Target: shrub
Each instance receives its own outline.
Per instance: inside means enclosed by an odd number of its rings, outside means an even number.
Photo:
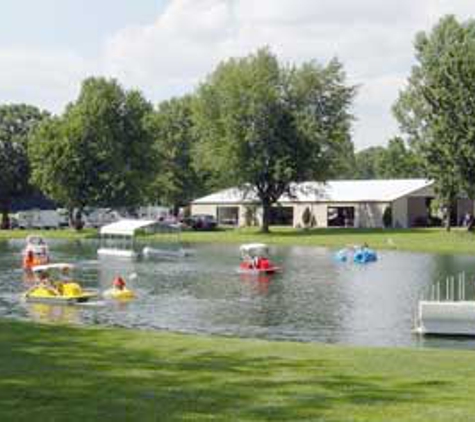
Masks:
[[[387,206],[384,211],[383,214],[382,218],[383,222],[385,228],[389,228],[392,227],[392,208],[389,206]]]
[[[304,228],[308,228],[310,226],[312,219],[312,213],[309,208],[308,206],[304,211],[302,215],[302,220],[303,226]]]

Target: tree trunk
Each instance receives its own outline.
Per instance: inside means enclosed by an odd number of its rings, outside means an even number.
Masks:
[[[70,207],[72,208],[68,208],[68,223],[70,228],[74,228],[74,208]]]
[[[10,212],[10,204],[8,200],[3,200],[5,201],[1,201],[0,205],[1,209],[2,220],[0,225],[0,229],[5,230],[9,229],[10,227],[9,210]]]
[[[78,231],[82,230],[84,226],[84,223],[82,219],[82,207],[78,207],[76,210],[74,217],[74,229]]]
[[[452,203],[453,202],[449,201],[446,206],[446,211],[445,222],[445,228],[447,232],[450,232],[451,228],[452,210]]]
[[[0,227],[2,230],[6,230],[10,228],[10,224],[9,213],[7,209],[2,209],[2,219]]]
[[[261,230],[259,230],[263,233],[268,233],[270,232],[269,228],[270,224],[271,210],[271,205],[269,201],[267,200],[263,200],[262,202],[262,206],[263,212]]]

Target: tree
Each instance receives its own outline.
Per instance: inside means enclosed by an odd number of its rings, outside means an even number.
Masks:
[[[414,151],[407,147],[403,139],[399,137],[395,137],[389,140],[388,147],[379,146],[367,148],[356,153],[355,158],[356,163],[355,168],[355,177],[359,179],[386,179],[403,178],[424,177],[424,172],[420,159]]]
[[[355,154],[355,177],[358,179],[376,179],[381,178],[380,171],[380,163],[385,152],[385,148],[381,146],[372,146],[374,147],[369,147],[360,151]]]
[[[197,139],[193,124],[192,117],[191,97],[187,96],[182,98],[177,98],[160,103],[151,120],[151,126],[153,133],[156,164],[159,169],[152,185],[150,197],[165,204],[172,205],[176,213],[179,207],[186,205],[192,200],[200,196],[203,192],[206,177],[194,167],[194,149]]]
[[[405,178],[420,177],[424,175],[420,160],[415,152],[408,148],[407,147],[403,139],[399,137],[395,137],[389,140],[389,143],[387,147],[378,159],[377,168],[378,166],[378,177],[387,179],[396,178]]]
[[[32,181],[45,193],[68,208],[71,216],[73,209],[77,209],[79,221],[82,209],[86,206],[131,206],[141,202],[144,198],[153,175],[152,138],[148,120],[153,107],[136,91],[126,91],[114,80],[107,80],[103,78],[89,78],[83,82],[80,94],[76,102],[69,105],[62,116],[48,120],[38,127],[34,132],[29,145],[29,153],[32,169]]]
[[[30,132],[39,122],[47,116],[47,113],[33,106],[21,104],[16,105],[6,105],[0,106],[0,211],[2,215],[2,221],[0,227],[3,229],[9,228],[10,225],[8,216],[13,199],[26,193],[28,189],[29,168],[27,154],[27,139]]]
[[[200,164],[214,173],[229,185],[237,185],[249,192],[255,191],[263,211],[262,231],[269,232],[270,214],[271,208],[285,192],[293,196],[296,182],[313,179],[323,180],[338,167],[338,154],[350,141],[349,133],[351,118],[348,110],[355,92],[354,87],[345,86],[345,75],[341,65],[337,60],[333,60],[323,67],[311,61],[300,66],[285,67],[280,65],[276,57],[268,49],[261,49],[256,54],[240,59],[231,59],[220,64],[217,68],[199,88],[194,105],[194,120],[200,135],[198,157]]]
[[[394,107],[394,111],[402,130],[421,156],[428,176],[435,180],[435,186],[446,211],[446,228],[450,230],[453,204],[460,193],[466,192],[472,199],[475,195],[473,181],[475,177],[475,22],[471,21],[461,24],[452,15],[441,19],[431,32],[418,34],[415,41],[416,57],[416,64],[413,68],[406,89],[402,91]]]

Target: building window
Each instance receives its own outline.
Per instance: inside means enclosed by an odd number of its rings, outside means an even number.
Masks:
[[[354,227],[355,217],[355,211],[354,207],[327,207],[327,227]]]
[[[231,225],[235,226],[239,225],[239,207],[218,207],[217,210],[217,216],[218,224],[221,225]]]
[[[272,225],[293,226],[293,219],[294,207],[285,207],[277,206],[271,208],[270,223]]]

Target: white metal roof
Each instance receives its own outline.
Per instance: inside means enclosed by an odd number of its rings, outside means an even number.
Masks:
[[[123,219],[105,226],[101,227],[100,232],[101,235],[112,235],[133,236],[137,230],[141,229],[157,224],[157,221],[153,220],[143,220],[127,219]]]
[[[425,179],[388,179],[386,180],[344,180],[321,182],[304,182],[293,186],[294,197],[292,198],[286,195],[281,198],[279,202],[283,203],[288,202],[390,202],[423,189],[432,185],[433,181]],[[257,197],[254,191],[247,191],[236,188],[230,188],[195,200],[192,204],[233,204],[255,202]]]

